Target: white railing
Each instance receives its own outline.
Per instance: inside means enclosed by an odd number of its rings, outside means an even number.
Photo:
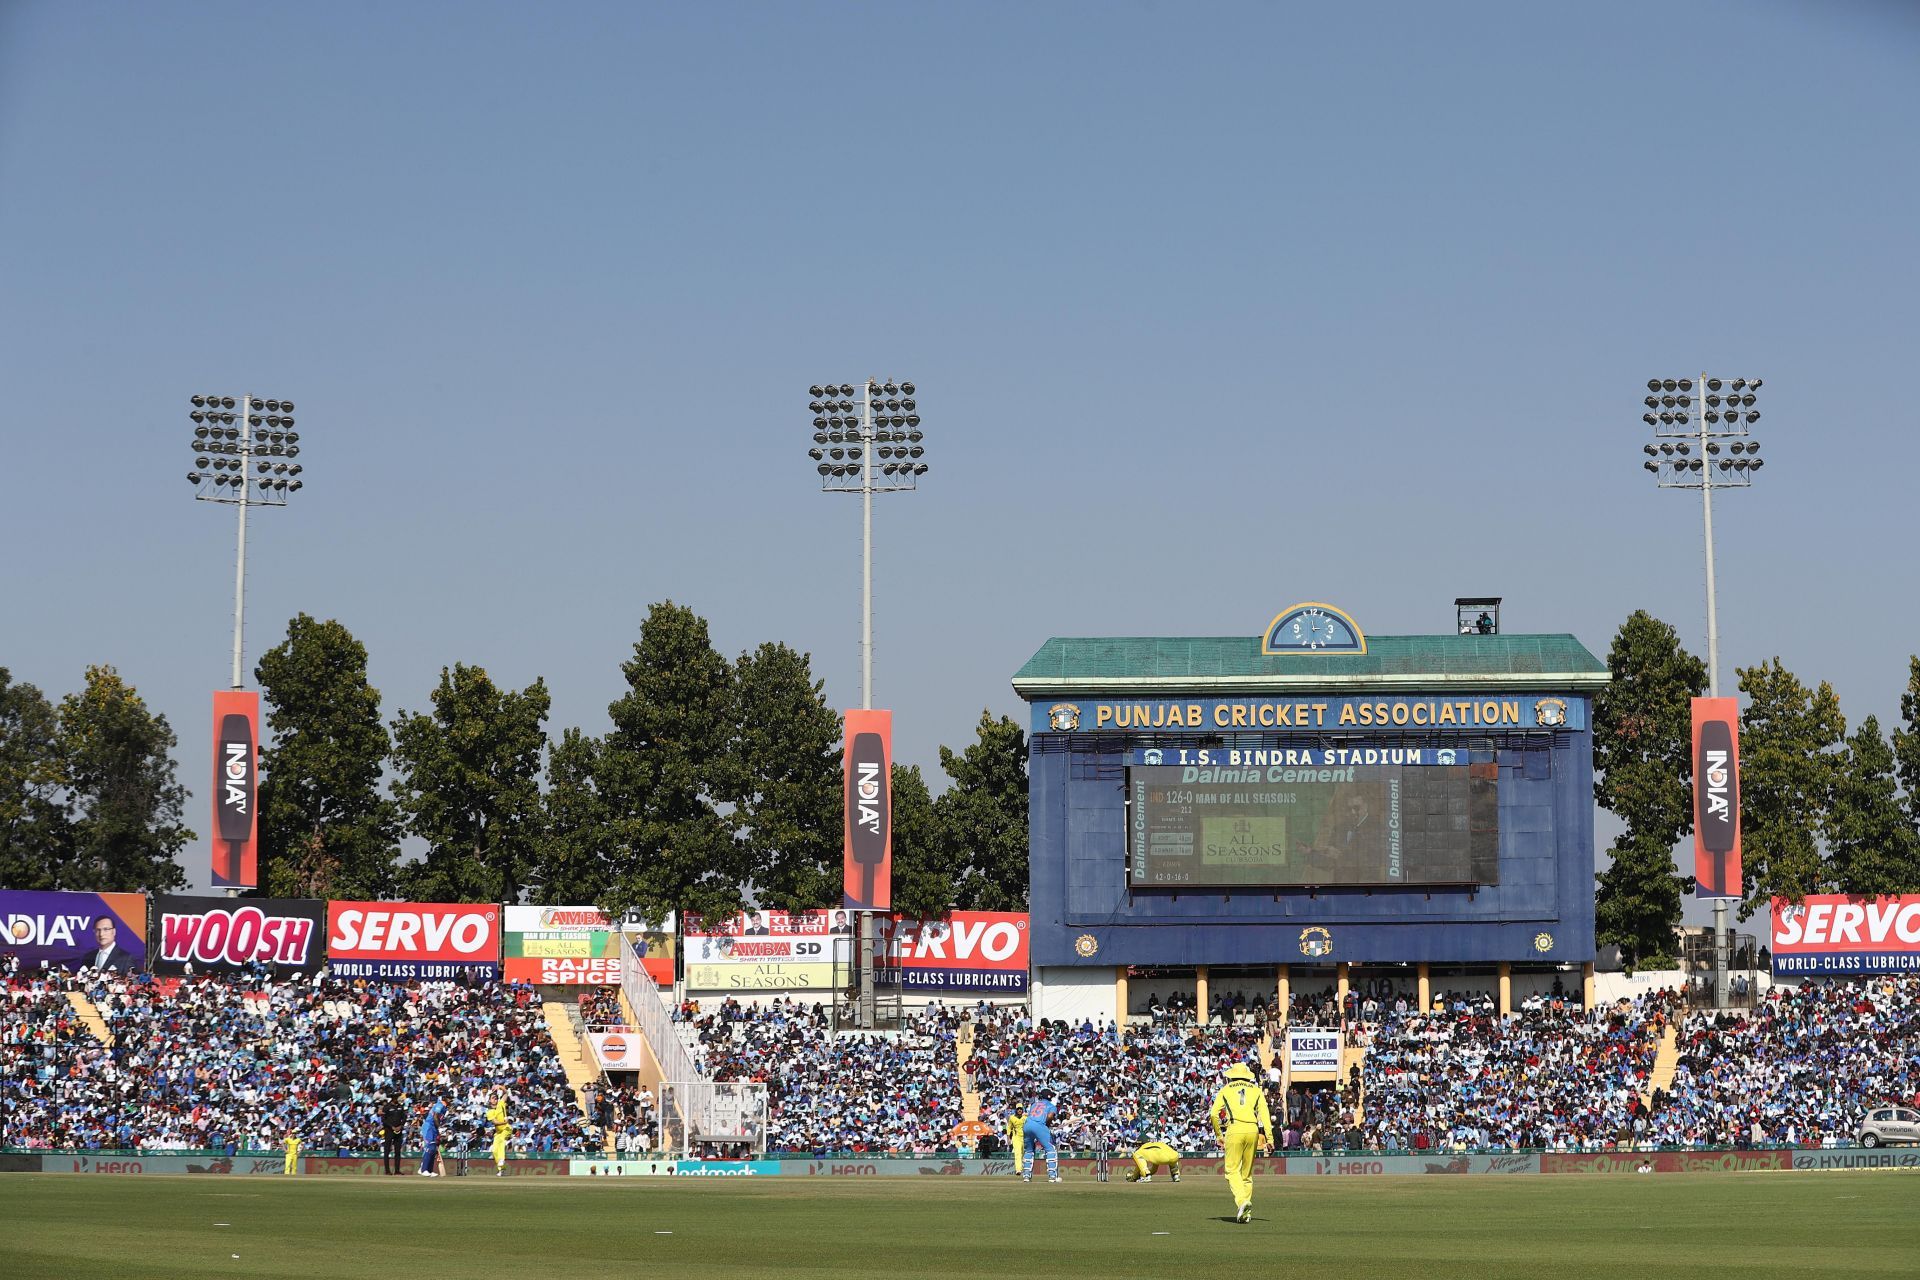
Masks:
[[[693,1059],[677,1033],[666,1001],[625,934],[619,935],[621,969],[620,986],[633,1015],[652,1049],[664,1080],[690,1081],[698,1076]]]

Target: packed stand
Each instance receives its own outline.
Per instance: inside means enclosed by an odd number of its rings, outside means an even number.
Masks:
[[[436,1096],[448,1104],[442,1139],[453,1150],[484,1148],[491,1129],[484,1121],[488,1089],[504,1084],[511,1099],[514,1150],[585,1150],[599,1147],[572,1095],[530,987],[332,980],[321,977],[277,981],[258,973],[157,980],[144,974],[81,975],[112,1037],[112,1045],[82,1044],[67,1051],[63,1087],[22,1116],[9,1107],[8,1136],[19,1130],[27,1145],[99,1149],[273,1150],[291,1132],[312,1152],[380,1150],[382,1103],[392,1093],[407,1100],[409,1146],[416,1140],[419,1116]]]
[[[1643,1096],[1676,996],[1666,992],[1628,1000],[1589,1016],[1550,1002],[1502,1018],[1470,995],[1444,1001],[1445,1012],[1388,1014],[1375,1032],[1365,1061],[1362,1145],[1381,1150],[1596,1149],[1629,1144],[1647,1135],[1651,1121]]]
[[[813,1153],[858,1152],[926,1153],[953,1147],[952,1132],[962,1119],[954,1040],[959,1014],[937,1005],[914,1015],[900,1033],[833,1033],[825,1007],[782,998],[761,1007],[729,999],[707,1012],[682,1006],[692,1026],[692,1050],[701,1069],[713,1080],[764,1083],[768,1094],[767,1149]]]
[[[1119,1150],[1149,1139],[1164,1142],[1188,1154],[1212,1153],[1218,1149],[1207,1111],[1227,1066],[1244,1061],[1259,1073],[1258,1046],[1263,1030],[1257,1025],[1195,1026],[1190,1022],[1167,1022],[1132,1028],[1123,1039],[1111,1024],[1035,1022],[1022,1011],[988,1011],[975,1023],[970,1070],[972,1087],[982,1095],[981,1116],[992,1124],[1022,1113],[1042,1091],[1051,1091],[1062,1108],[1055,1135],[1070,1147]]]
[[[1833,1145],[1854,1140],[1866,1112],[1879,1104],[1920,1105],[1920,977],[1902,976],[1774,987],[1750,1011],[1690,1013],[1679,1028],[1680,1064],[1650,1128],[1659,1145],[1691,1147],[1718,1145]]]

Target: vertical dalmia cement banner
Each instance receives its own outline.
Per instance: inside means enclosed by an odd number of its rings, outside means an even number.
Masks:
[[[217,888],[255,888],[257,884],[257,754],[259,738],[259,694],[231,689],[213,693],[214,755],[212,857],[212,885]]]
[[[1692,698],[1692,723],[1696,881],[1696,898],[1739,898],[1743,896],[1740,829],[1738,741],[1739,715],[1737,698]]]
[[[891,906],[890,813],[891,712],[887,710],[850,710],[845,713],[844,748],[844,784],[845,788],[843,908],[856,911],[889,911]]]

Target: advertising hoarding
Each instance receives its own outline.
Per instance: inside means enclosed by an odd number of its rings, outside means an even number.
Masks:
[[[1920,894],[1895,895],[1873,898],[1828,894],[1809,894],[1798,905],[1777,897],[1771,903],[1771,971],[1776,978],[1847,974],[1920,972]]]
[[[259,695],[253,691],[225,690],[213,693],[213,819],[212,882],[214,887],[250,889],[257,886],[257,751],[259,743]]]
[[[843,906],[854,911],[887,911],[891,905],[891,712],[887,710],[850,710],[845,713],[843,769],[844,799]]]
[[[895,916],[877,921],[876,973],[879,983],[909,991],[1020,994],[1028,990],[1029,956],[1029,919],[1027,913],[962,911],[940,920],[924,921]]]
[[[1738,741],[1739,711],[1737,698],[1692,698],[1692,760],[1694,780],[1695,870],[1695,897],[1710,899],[1743,897],[1743,881],[1741,859]]]
[[[450,980],[466,975],[498,978],[500,971],[499,907],[495,904],[430,904],[383,902],[332,901],[328,903],[327,960],[332,976],[347,978]]]
[[[1325,1029],[1294,1027],[1288,1029],[1286,1050],[1289,1069],[1293,1074],[1308,1073],[1338,1073],[1341,1060],[1341,1035],[1337,1029]]]
[[[844,908],[810,912],[752,910],[722,922],[709,923],[689,915],[684,936],[686,988],[697,991],[831,991],[835,984],[835,959],[845,962],[849,958],[853,915]]]
[[[149,950],[150,966],[155,973],[180,974],[190,965],[195,972],[238,970],[258,960],[278,971],[312,972],[325,962],[326,902],[317,900],[175,896],[161,896],[154,902],[154,927]]]
[[[613,922],[595,906],[507,906],[504,911],[502,966],[504,980],[544,985],[617,986],[620,980],[619,934],[625,933],[655,984],[670,988],[674,982],[675,937],[673,915],[658,925],[633,921]]]
[[[620,1027],[588,1031],[587,1038],[596,1059],[605,1070],[641,1070],[643,1063],[643,1037],[638,1028]]]
[[[0,954],[17,956],[23,973],[45,967],[72,968],[91,967],[133,972],[146,966],[147,899],[143,894],[0,891]]]

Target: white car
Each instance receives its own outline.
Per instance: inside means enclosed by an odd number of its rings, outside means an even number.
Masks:
[[[1869,1112],[1860,1127],[1857,1138],[1860,1145],[1870,1148],[1899,1143],[1920,1143],[1920,1113],[1908,1107],[1880,1107]]]

